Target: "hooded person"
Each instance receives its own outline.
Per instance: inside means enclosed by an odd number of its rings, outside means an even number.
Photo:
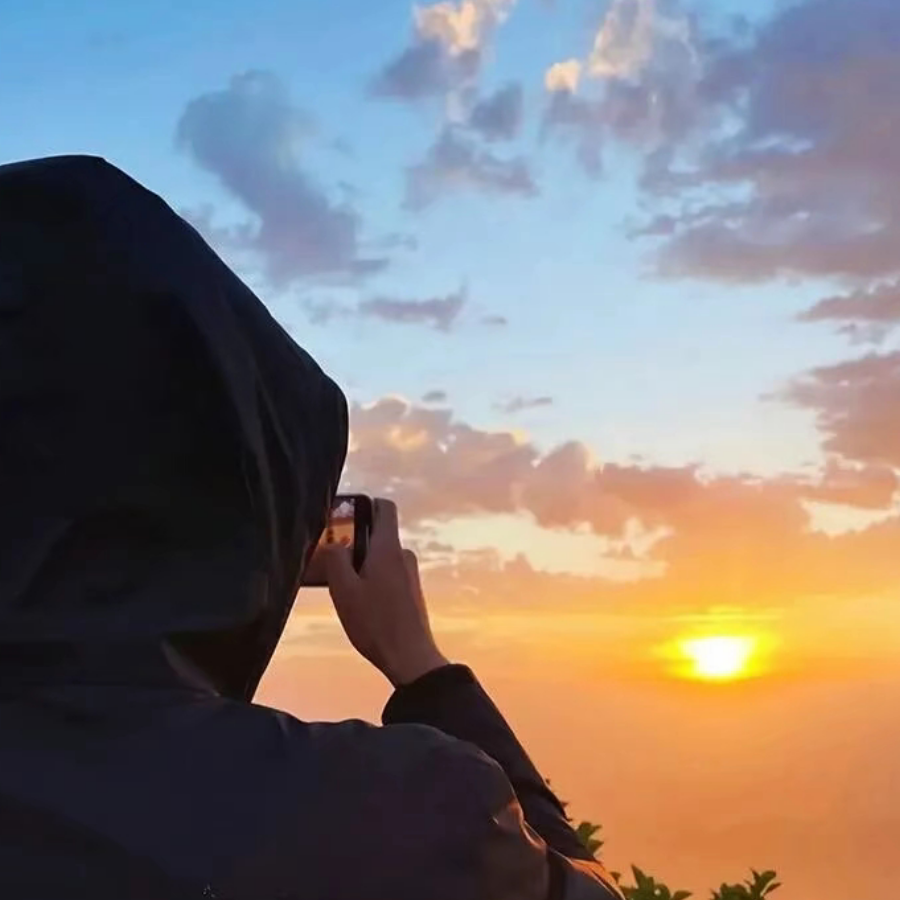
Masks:
[[[350,640],[396,687],[378,727],[357,721],[314,725],[251,702],[284,628],[309,557],[323,529],[343,467],[349,437],[345,396],[192,229],[156,196],[101,159],[72,156],[0,166],[0,896],[14,900],[201,900],[344,900],[603,900],[621,896],[604,870],[581,845],[557,801],[468,667],[447,663],[433,643],[415,565],[401,547],[394,505],[378,503],[370,556],[359,575],[339,550],[329,560],[332,596]]]

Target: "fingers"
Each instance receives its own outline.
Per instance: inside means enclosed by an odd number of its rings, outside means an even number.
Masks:
[[[323,551],[327,581],[332,594],[345,595],[359,583],[359,577],[354,568],[352,558],[352,554],[350,550],[341,546],[333,545]]]
[[[424,603],[424,599],[419,571],[418,561],[415,552],[409,549],[404,549],[402,553],[404,563],[410,585],[414,592],[419,603]]]
[[[390,500],[379,498],[374,501],[374,517],[371,543],[373,548],[380,547],[395,549],[400,546],[399,517],[396,504]]]
[[[419,574],[419,560],[415,553],[411,550],[404,549],[403,554],[403,564],[406,568],[406,575],[413,593],[420,608],[424,610],[425,604],[425,594],[422,588],[422,578]]]
[[[410,576],[418,579],[419,573],[417,557],[414,551],[407,549],[402,550],[404,563]]]

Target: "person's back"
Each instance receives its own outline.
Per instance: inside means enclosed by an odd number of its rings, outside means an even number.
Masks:
[[[140,690],[110,683],[35,692],[0,707],[0,794],[3,798],[0,886],[10,884],[3,897],[92,897],[97,878],[109,885],[111,896],[133,896],[116,879],[139,876],[157,891],[162,883],[178,891],[164,896],[269,897],[405,897],[412,883],[428,898],[486,896],[474,879],[481,869],[464,864],[467,854],[491,850],[477,806],[495,781],[490,766],[466,750],[460,752],[442,734],[415,726],[379,729],[360,723],[308,726],[270,710],[158,687]],[[30,823],[37,811],[52,811],[57,840],[48,843],[44,827],[34,834]],[[521,854],[521,888],[540,880],[538,859]],[[440,864],[445,855],[461,863],[451,867]],[[87,847],[96,847],[96,857],[83,858]],[[460,794],[460,775],[470,793]],[[465,822],[470,833],[453,833]]]
[[[347,441],[346,403],[341,393],[190,228],[157,198],[101,160],[71,157],[0,167],[0,896],[25,900],[84,898],[391,898],[608,898],[618,894],[566,823],[562,810],[469,670],[449,665],[430,650],[413,655],[403,672],[367,652],[366,621],[348,622],[363,591],[388,591],[404,564],[392,505],[381,504],[369,583],[357,578],[342,557],[332,561],[334,599],[351,639],[398,685],[379,728],[362,723],[308,724],[250,702],[285,625],[310,548],[320,533],[342,469]],[[399,591],[415,594],[416,578]]]

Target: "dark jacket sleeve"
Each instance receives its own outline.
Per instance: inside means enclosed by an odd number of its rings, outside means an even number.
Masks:
[[[521,807],[525,822],[546,843],[551,876],[550,896],[556,898],[621,897],[611,877],[586,849],[567,821],[562,804],[548,787],[504,718],[468,667],[457,665],[448,665],[427,674],[410,685],[397,688],[383,712],[383,724],[421,724],[431,726],[454,738],[472,744],[496,762],[506,774]],[[605,893],[579,892],[579,883],[603,884]]]

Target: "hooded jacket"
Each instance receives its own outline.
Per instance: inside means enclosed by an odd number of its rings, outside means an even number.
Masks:
[[[620,896],[602,867],[582,847],[555,798],[470,670],[450,665],[394,692],[379,728],[362,722],[311,724],[251,702],[284,628],[309,554],[322,530],[343,466],[349,436],[345,396],[198,235],[159,198],[101,159],[72,156],[0,166],[0,896],[6,900],[289,900],[546,900],[603,900]]]

